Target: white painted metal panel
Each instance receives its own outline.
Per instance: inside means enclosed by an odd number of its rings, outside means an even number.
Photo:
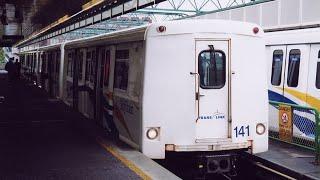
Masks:
[[[75,23],[74,26],[73,30],[75,28],[79,28],[80,23]]]
[[[154,2],[154,0],[139,0],[138,5],[138,6],[142,6],[152,2]]]
[[[255,24],[260,24],[260,5],[253,5],[255,6],[250,6],[246,7],[245,12],[246,10],[245,16],[245,20],[248,22],[257,23]]]
[[[93,22],[93,17],[90,17],[86,19],[86,25],[94,23]]]
[[[320,5],[320,1],[318,0],[302,0],[302,20],[305,24],[307,22],[320,21],[320,9],[319,11]]]
[[[222,19],[226,20],[230,19],[230,11],[221,11],[223,12],[218,12],[217,15],[217,19]]]
[[[244,21],[244,10],[243,8],[240,8],[236,9],[232,10],[234,11],[230,11],[231,15],[231,20],[240,21]]]
[[[97,22],[101,20],[102,16],[103,15],[99,14],[97,15],[96,15],[92,18],[94,18],[94,22]]]
[[[82,27],[86,25],[86,20],[82,20],[81,22],[80,20],[79,27]]]
[[[282,0],[281,3],[281,10],[280,23],[283,24],[288,24],[286,25],[293,24],[298,24],[300,21],[300,0]]]
[[[102,13],[102,19],[106,19],[111,17],[111,10],[108,10]]]
[[[260,6],[262,6],[261,11],[262,14],[261,21],[262,19],[261,26],[266,27],[270,27],[279,25],[278,24],[278,15],[279,17],[278,10],[278,1],[274,1],[266,3],[265,3]]]
[[[137,0],[131,0],[131,1],[124,3],[124,11],[126,11],[134,9],[137,7]]]
[[[217,14],[215,13],[211,13],[213,14],[207,14],[206,17],[208,19],[217,19]]]
[[[122,14],[123,12],[123,5],[118,5],[120,6],[117,6],[113,8],[112,9],[112,16],[119,15],[117,14]]]

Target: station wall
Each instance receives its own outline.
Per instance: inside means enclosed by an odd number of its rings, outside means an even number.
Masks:
[[[252,22],[260,25],[266,30],[270,29],[270,30],[274,29],[303,26],[316,25],[320,24],[320,13],[319,9],[320,5],[320,0],[275,0],[271,1],[262,3],[248,6],[235,8],[224,11],[214,11],[210,13],[192,18],[201,19],[225,19],[241,21]]]

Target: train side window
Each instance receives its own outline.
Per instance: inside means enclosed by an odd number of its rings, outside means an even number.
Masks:
[[[86,56],[86,65],[85,76],[85,80],[88,81],[89,81],[89,76],[91,73],[91,52],[89,51],[87,51]]]
[[[60,52],[57,52],[56,59],[56,73],[59,73],[60,67]]]
[[[82,80],[83,72],[82,74],[83,64],[83,52],[80,52],[79,56],[78,71],[79,77],[79,81]]]
[[[128,82],[129,64],[129,50],[117,50],[116,53],[115,72],[114,84],[114,88],[119,89],[126,91],[128,86]]]
[[[215,51],[215,53],[213,57],[213,53],[207,50],[206,51],[202,51],[199,55],[198,59],[199,63],[199,67],[200,83],[200,87],[204,89],[220,89],[220,88],[224,87],[226,80],[226,57],[224,52],[220,51]]]
[[[275,50],[273,53],[272,69],[271,80],[271,84],[275,86],[279,86],[281,83],[282,66],[283,64],[283,51],[281,50]]]
[[[299,49],[291,49],[289,53],[289,59],[288,70],[287,85],[290,87],[296,87],[298,86],[299,74],[300,61],[301,53]]]
[[[105,57],[103,58],[105,58],[104,73],[104,79],[103,83],[104,81],[104,85],[106,88],[109,84],[109,80],[110,66],[110,52],[108,49],[105,53]]]
[[[73,66],[72,57],[72,53],[70,53],[68,54],[67,69],[67,76],[72,77],[73,73]]]
[[[89,78],[91,83],[94,83],[95,75],[96,61],[96,52],[94,51],[92,51],[91,58],[92,56],[91,63],[91,67],[90,78]]]
[[[320,52],[319,50],[318,55],[317,69],[316,72],[316,83],[315,84],[317,89],[320,89]]]

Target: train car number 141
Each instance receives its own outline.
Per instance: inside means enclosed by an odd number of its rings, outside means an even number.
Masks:
[[[237,126],[233,129],[235,133],[237,139],[240,135],[242,137],[249,136],[249,125],[245,126]]]

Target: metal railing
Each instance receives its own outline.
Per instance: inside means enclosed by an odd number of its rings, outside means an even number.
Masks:
[[[320,163],[320,122],[319,111],[315,108],[293,104],[286,103],[273,101],[269,101],[269,104],[277,108],[278,110],[278,129],[274,129],[270,128],[269,131],[269,138],[285,142],[311,150],[315,152],[315,163],[318,164]]]

